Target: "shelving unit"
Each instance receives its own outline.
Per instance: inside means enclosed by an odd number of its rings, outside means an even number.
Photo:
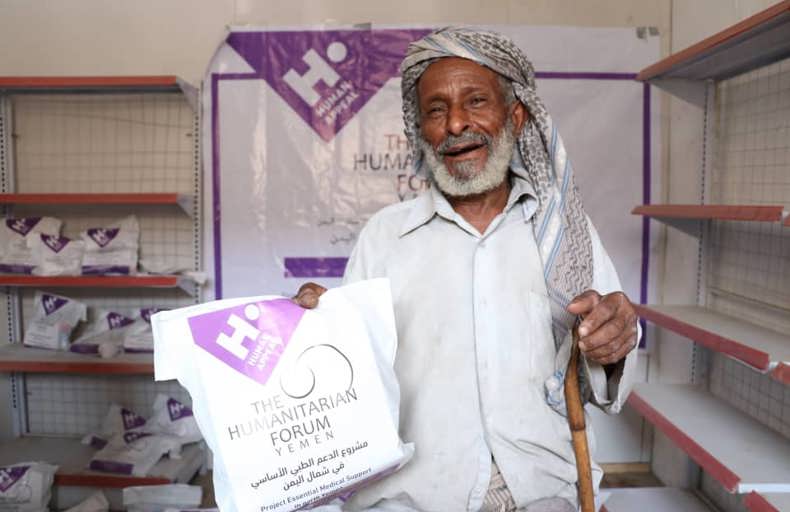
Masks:
[[[63,235],[74,239],[84,229],[107,225],[124,216],[136,214],[140,227],[140,259],[197,272],[201,271],[202,207],[198,98],[197,90],[174,76],[128,76],[124,77],[0,77],[0,206],[5,216],[53,215],[63,221]],[[67,508],[96,488],[104,488],[113,509],[121,509],[121,487],[190,481],[205,461],[205,452],[199,445],[186,446],[179,460],[164,457],[146,477],[132,477],[85,470],[96,449],[79,443],[78,437],[98,428],[112,401],[147,415],[157,393],[164,393],[188,404],[188,394],[174,382],[153,383],[153,354],[122,354],[106,360],[94,355],[31,348],[20,344],[32,306],[33,289],[50,289],[86,303],[90,307],[126,313],[145,307],[175,308],[201,302],[201,289],[193,278],[179,275],[136,274],[125,276],[40,276],[1,274],[0,279],[0,309],[10,344],[0,345],[0,379],[10,379],[11,401],[18,437],[0,445],[0,465],[36,460],[58,464],[54,508]]]
[[[701,306],[637,305],[636,309],[639,316],[663,328],[668,329],[716,351],[743,362],[764,373],[769,373],[779,381],[790,384],[790,374],[787,370],[790,359],[790,336],[729,316]]]
[[[666,79],[709,80],[722,80],[761,67],[790,55],[790,1],[785,0],[685,49],[666,58],[642,70],[637,76],[637,80],[651,82],[661,86],[661,81]]]
[[[730,491],[740,493],[763,492],[790,493],[790,444],[781,435],[762,425],[747,415],[734,409],[726,403],[696,386],[675,384],[638,384],[629,398],[628,403],[681,448],[698,464]]]
[[[89,375],[153,375],[153,355],[144,353],[124,353],[110,359],[104,359],[94,354],[81,354],[64,351],[56,351],[24,346],[18,343],[0,346],[0,372],[49,373],[67,373]]]
[[[637,205],[631,213],[651,218],[691,235],[692,239],[667,233],[666,273],[680,270],[683,277],[669,276],[666,281],[680,287],[668,296],[687,305],[639,305],[638,315],[660,328],[696,342],[690,347],[689,384],[658,384],[653,382],[637,385],[627,403],[692,459],[703,472],[688,474],[687,485],[698,488],[710,502],[728,512],[790,510],[790,443],[787,438],[789,405],[782,398],[790,381],[790,315],[786,314],[790,300],[785,252],[790,234],[790,184],[788,172],[785,105],[790,94],[787,78],[790,74],[790,0],[785,0],[642,70],[637,77],[681,99],[685,117],[702,126],[702,138],[684,141],[684,154],[700,154],[698,182],[693,183],[681,169],[673,169],[686,189],[675,187],[665,204]],[[678,458],[654,452],[659,459],[655,468],[669,478]],[[668,359],[679,356],[678,347],[666,347]],[[636,497],[631,509],[650,510]],[[689,506],[671,505],[660,510],[692,510]],[[659,335],[657,348],[663,356],[662,339]],[[689,191],[696,191],[699,197],[689,199]],[[683,156],[683,166],[695,165]]]

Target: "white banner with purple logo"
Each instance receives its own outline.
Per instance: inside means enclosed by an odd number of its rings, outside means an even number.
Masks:
[[[346,260],[365,221],[382,206],[413,198],[429,186],[425,179],[414,175],[402,128],[399,67],[408,43],[428,31],[424,28],[347,28],[313,30],[233,28],[212,60],[204,83],[203,112],[206,198],[211,214],[206,220],[208,245],[207,258],[216,297],[236,297],[268,293],[290,295],[305,281],[315,281],[331,287],[339,284]],[[538,79],[538,91],[558,125],[573,163],[586,208],[615,262],[627,293],[637,301],[647,301],[651,238],[647,220],[629,214],[634,205],[650,202],[657,139],[650,111],[655,108],[648,86],[634,80],[636,72],[659,57],[659,38],[634,29],[601,29],[566,27],[501,26],[492,28],[513,37],[534,63]]]

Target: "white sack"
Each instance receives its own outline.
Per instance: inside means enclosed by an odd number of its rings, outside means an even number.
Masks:
[[[85,251],[82,264],[82,274],[89,275],[118,274],[126,275],[135,273],[137,266],[139,239],[139,225],[136,216],[129,216],[108,227],[90,228],[80,234],[85,244]]]
[[[176,451],[179,447],[178,441],[171,436],[133,430],[120,434],[115,434],[108,441],[106,445],[93,456],[89,464],[89,469],[93,470],[118,474],[138,476],[146,476],[156,463],[166,454],[172,450]]]
[[[0,225],[0,272],[7,273],[17,273],[30,274],[35,265],[31,251],[28,247],[26,241],[29,236],[40,233],[57,236],[60,232],[61,221],[51,217],[26,217],[24,218],[6,218]]]
[[[81,271],[81,266],[85,245],[82,240],[73,240],[55,235],[38,234],[27,237],[27,245],[31,252],[34,265],[32,272],[35,275],[47,276],[70,275],[79,275]]]
[[[34,296],[33,314],[26,327],[23,338],[23,344],[30,346],[52,349],[67,350],[70,336],[78,323],[86,319],[86,306],[81,302],[62,296],[37,291]]]
[[[39,462],[25,462],[8,466],[0,467],[0,510],[7,512],[43,512],[48,511],[48,506],[51,496],[51,489],[57,466]]]
[[[156,314],[152,317],[155,345],[155,380],[178,379],[191,395],[196,420],[214,455],[214,483],[216,500],[222,512],[271,511],[292,511],[348,494],[355,487],[399,469],[411,456],[413,445],[403,445],[398,436],[399,389],[393,369],[396,346],[396,333],[388,279],[377,279],[333,289],[323,295],[317,309],[306,311],[285,298],[267,296],[224,300]]]
[[[119,348],[122,346],[125,333],[128,328],[134,323],[133,319],[117,312],[99,309],[91,322],[85,329],[78,339],[74,341],[69,348],[70,351],[78,353],[95,354],[100,353],[99,347],[102,345],[109,345]]]
[[[123,347],[126,352],[153,352],[153,333],[151,327],[150,320],[152,315],[161,310],[157,308],[144,308],[139,310],[139,315],[134,319],[134,323],[125,331],[123,339]]]

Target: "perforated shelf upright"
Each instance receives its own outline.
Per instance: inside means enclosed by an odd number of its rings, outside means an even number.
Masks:
[[[154,383],[151,354],[128,354],[104,361],[95,356],[37,350],[20,345],[25,324],[32,311],[34,290],[44,289],[82,301],[92,310],[103,308],[123,313],[145,307],[174,308],[201,302],[201,288],[179,271],[201,272],[202,218],[199,118],[196,89],[174,76],[124,76],[120,77],[0,77],[0,205],[6,217],[55,216],[63,221],[62,235],[74,239],[87,228],[107,226],[126,215],[136,215],[140,224],[139,259],[151,268],[173,269],[178,273],[162,275],[144,273],[125,276],[52,276],[0,275],[1,290],[0,315],[7,319],[8,333],[0,342],[0,379],[10,378],[16,438],[0,446],[4,464],[9,454],[22,461],[48,456],[64,459],[55,484],[70,486],[117,486],[121,480],[84,471],[87,453],[76,440],[88,432],[97,432],[111,402],[117,402],[146,416],[157,393],[166,393],[187,404],[190,396],[175,382]],[[202,452],[191,450],[183,462],[169,461],[161,475],[127,481],[123,485],[186,481],[202,462]],[[45,443],[50,448],[40,453],[34,451]]]
[[[637,77],[687,101],[697,97],[704,132],[701,144],[701,177],[699,204],[669,204],[637,205],[631,213],[650,217],[696,238],[698,250],[697,303],[691,304],[638,305],[639,315],[666,332],[672,331],[694,343],[693,384],[671,385],[651,382],[637,386],[628,401],[632,406],[703,469],[698,485],[719,505],[734,501],[724,496],[727,492],[739,495],[732,510],[775,511],[784,509],[790,496],[790,401],[786,401],[790,372],[790,264],[786,255],[790,253],[790,113],[790,0],[785,0],[641,71]],[[669,273],[678,264],[668,252],[666,269]]]

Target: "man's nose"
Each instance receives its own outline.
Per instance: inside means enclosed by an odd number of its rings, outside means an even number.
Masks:
[[[449,109],[447,120],[447,126],[446,128],[448,133],[457,136],[464,132],[468,128],[470,127],[470,122],[467,111],[460,106],[454,106]]]

